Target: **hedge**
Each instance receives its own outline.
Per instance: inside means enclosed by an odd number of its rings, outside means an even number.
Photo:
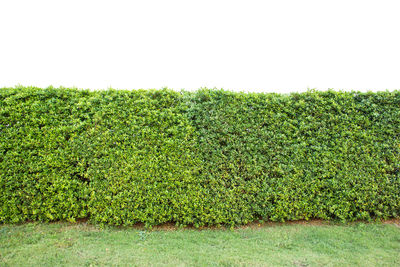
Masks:
[[[143,223],[148,226],[171,222],[181,225],[238,225],[260,220],[267,221],[283,221],[315,218],[346,221],[400,218],[400,91],[367,93],[355,92],[320,91],[286,94],[260,93],[240,93],[221,90],[201,89],[195,92],[160,90],[117,90],[95,91],[60,88],[15,87],[0,89],[0,223],[15,223],[27,221],[45,221],[87,219],[94,223],[124,225]]]

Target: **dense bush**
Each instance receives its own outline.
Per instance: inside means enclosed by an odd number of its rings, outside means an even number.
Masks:
[[[191,96],[187,115],[198,132],[198,153],[203,163],[200,174],[202,182],[214,204],[208,213],[212,222],[246,223],[259,218],[270,220],[290,220],[314,218],[351,220],[399,216],[400,208],[400,93],[375,93],[311,92],[287,95],[267,94],[249,94],[207,90],[202,90]]]
[[[0,222],[13,223],[29,220],[49,221],[88,218],[93,222],[120,225],[130,225],[140,222],[150,225],[171,222],[186,225],[242,224],[260,219],[277,221],[315,218],[349,220],[400,217],[400,92],[359,93],[334,91],[295,93],[289,95],[233,92],[203,89],[196,92],[175,92],[170,90],[100,91],[54,88],[2,88],[0,92]]]

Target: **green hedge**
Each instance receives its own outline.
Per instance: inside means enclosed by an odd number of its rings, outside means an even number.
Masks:
[[[171,221],[181,225],[192,224],[196,226],[222,224],[235,225],[260,220],[280,221],[317,218],[350,221],[400,217],[400,92],[362,93],[358,92],[312,91],[289,94],[236,93],[227,91],[203,89],[193,92],[177,92],[170,90],[117,90],[97,91],[57,88],[16,87],[0,89],[0,223],[16,223],[29,220],[42,221],[88,219],[95,223],[130,225],[141,222],[149,226]]]

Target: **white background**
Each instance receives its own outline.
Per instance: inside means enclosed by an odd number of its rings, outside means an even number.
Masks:
[[[101,89],[110,87],[122,89],[155,88],[165,87],[190,90],[205,87],[245,91],[285,92],[305,90],[312,87],[321,90],[329,88],[351,90],[371,90],[400,89],[400,1],[310,0],[241,1],[203,0],[195,1],[155,0],[130,1],[44,0],[0,0],[0,86],[31,85],[42,87],[55,86]]]

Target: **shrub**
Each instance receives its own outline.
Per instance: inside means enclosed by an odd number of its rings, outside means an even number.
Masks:
[[[192,94],[187,115],[198,132],[198,153],[203,163],[200,174],[203,185],[209,194],[205,199],[212,199],[213,204],[207,214],[212,217],[211,223],[246,223],[261,218],[265,220],[277,221],[316,218],[349,220],[394,217],[399,216],[400,208],[400,92],[371,93],[339,92],[335,91],[298,93],[288,95],[268,94],[249,94],[210,90],[202,90]]]
[[[94,91],[59,88],[0,88],[0,222],[13,223],[29,220],[49,221],[88,218],[93,222],[120,225],[131,225],[139,222],[151,225],[169,222],[185,225],[245,224],[259,219],[277,221],[317,218],[350,221],[400,217],[400,92],[362,93],[358,92],[312,91],[290,94],[236,93],[227,91],[203,89],[193,92],[175,92],[171,90],[118,90]]]
[[[76,152],[71,145],[71,140],[83,134],[90,124],[89,120],[81,117],[90,115],[75,111],[82,105],[81,101],[89,96],[89,92],[76,90],[58,89],[15,88],[15,89],[4,88],[0,90],[0,206],[0,221],[14,223],[29,220],[57,220],[61,219],[70,220],[87,216],[87,203],[88,195],[87,182],[84,178],[84,168],[80,164]]]

